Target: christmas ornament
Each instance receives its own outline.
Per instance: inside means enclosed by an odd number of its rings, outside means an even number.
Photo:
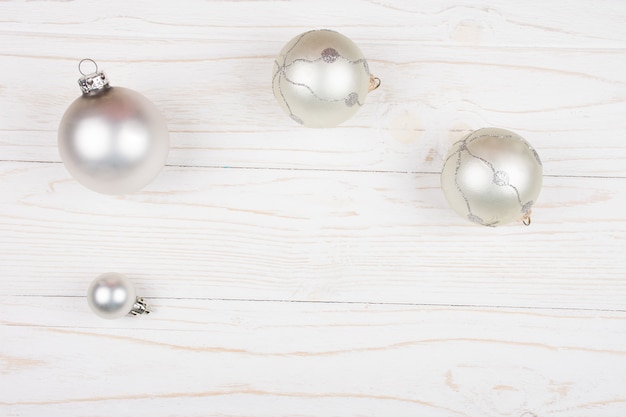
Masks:
[[[94,313],[103,318],[108,319],[114,319],[129,315],[149,314],[150,310],[142,298],[137,297],[133,286],[126,276],[116,273],[105,273],[96,278],[89,287],[87,294],[87,298],[89,306]]]
[[[298,35],[285,45],[275,61],[272,85],[274,94],[279,104],[288,115],[298,123],[308,127],[333,127],[350,118],[364,104],[367,94],[380,86],[380,80],[370,74],[368,64],[359,48],[347,37],[337,32],[329,30],[314,30]]]
[[[453,145],[445,160],[441,176],[441,187],[451,207],[462,216],[476,223],[487,226],[497,226],[516,220],[521,220],[529,226],[531,208],[540,193],[542,182],[542,164],[537,153],[528,142],[518,135],[508,130],[495,128],[484,128],[475,131]]]
[[[78,81],[83,94],[71,104],[63,116],[58,133],[58,144],[61,158],[66,168],[77,181],[96,192],[107,194],[124,194],[138,191],[154,179],[165,164],[169,149],[169,140],[167,127],[163,118],[154,105],[142,95],[132,90],[120,87],[111,87],[107,77],[97,66],[93,60],[85,59],[80,62],[79,71],[83,75]],[[93,73],[85,74],[80,67],[86,62],[91,62],[96,66]]]

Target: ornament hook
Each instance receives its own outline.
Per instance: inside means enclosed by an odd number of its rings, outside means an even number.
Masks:
[[[93,74],[98,72],[98,66],[96,62],[92,59],[88,58],[81,60],[78,65],[79,73],[80,71],[81,75],[86,76],[90,74]],[[92,62],[95,67],[94,71],[92,71],[88,73],[83,72],[82,67],[83,63],[85,63],[86,62]]]
[[[97,63],[93,59],[87,58],[81,60],[78,65],[79,72],[83,75],[79,78],[78,83],[84,95],[85,94],[95,94],[104,90],[109,86],[109,81],[105,73],[99,70]],[[91,62],[95,66],[95,70],[87,74],[83,73],[82,65],[86,62]]]
[[[373,76],[375,75],[370,74],[370,80],[369,85],[368,92],[371,92],[379,88],[381,84],[381,82],[380,78]]]
[[[530,226],[531,222],[531,210],[528,210],[524,215],[521,220],[524,225],[526,226]]]

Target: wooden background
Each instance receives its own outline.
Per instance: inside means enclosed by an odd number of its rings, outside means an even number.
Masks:
[[[0,416],[186,416],[253,417],[402,416],[624,417],[626,409],[626,3],[619,1],[378,0],[380,1],[109,1],[0,1]],[[173,144],[167,166],[157,180],[140,193],[119,197],[102,196],[82,188],[63,168],[56,147],[56,130],[64,110],[79,95],[77,63],[83,57],[95,58],[114,84],[134,89],[149,97],[166,116]],[[439,186],[439,171],[450,143],[484,125],[512,129],[531,142],[544,160],[544,187],[528,229],[518,224],[491,229],[470,224],[448,208]],[[382,84],[353,119],[336,129],[314,130],[299,127],[282,112],[271,93],[272,60],[287,40],[310,28],[330,28],[346,34],[360,46]],[[128,274],[155,311],[148,317],[103,321],[89,311],[84,295],[91,279],[108,270]]]

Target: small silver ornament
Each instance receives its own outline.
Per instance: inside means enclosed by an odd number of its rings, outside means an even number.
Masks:
[[[329,30],[314,30],[298,35],[285,45],[274,62],[272,85],[275,98],[286,113],[295,121],[303,126],[320,128],[336,126],[350,118],[364,104],[367,94],[380,86],[380,80],[370,74],[368,64],[362,53],[355,43],[345,36],[337,32]]]
[[[149,314],[150,310],[142,298],[137,297],[134,287],[128,278],[121,274],[112,272],[103,274],[94,279],[87,291],[87,298],[89,306],[94,313],[105,319],[114,319],[129,315]]]
[[[530,224],[531,207],[538,198],[542,185],[542,163],[535,149],[523,138],[511,131],[497,128],[484,128],[473,132],[453,145],[445,159],[441,177],[441,187],[451,207],[460,215],[475,223],[487,226],[497,226],[521,219],[526,225]]]
[[[79,65],[79,70],[83,75],[78,82],[83,94],[71,104],[63,116],[58,133],[58,144],[61,158],[66,168],[75,179],[90,190],[106,194],[125,194],[138,191],[152,181],[160,172],[166,161],[169,150],[169,136],[167,127],[162,116],[154,105],[142,95],[132,90],[120,87],[111,87],[105,74],[96,67],[94,73],[84,74],[80,66],[90,60],[82,60]]]

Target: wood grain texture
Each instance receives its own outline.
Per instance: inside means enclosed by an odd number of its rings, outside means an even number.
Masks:
[[[541,416],[570,417],[595,415],[618,416],[623,411],[626,376],[626,314],[572,311],[444,308],[355,304],[241,302],[185,300],[154,300],[154,316],[144,319],[108,322],[89,314],[82,298],[2,297],[0,307],[6,339],[0,361],[0,383],[13,387],[13,393],[0,391],[0,411],[5,415],[31,415],[65,416],[80,408],[90,415],[99,415],[98,409],[122,416],[135,416],[138,412],[158,415],[299,416],[316,417],[341,415],[396,416]],[[28,343],[34,338],[47,341],[45,346]]]
[[[35,19],[39,32],[33,32],[23,20],[31,21],[33,14],[12,4],[15,22],[5,22],[0,67],[4,69],[0,87],[0,113],[11,115],[0,127],[0,151],[3,160],[59,161],[55,133],[64,110],[78,96],[76,62],[86,55],[97,57],[115,85],[123,85],[145,93],[166,115],[172,134],[171,165],[311,168],[341,170],[373,170],[419,172],[437,172],[450,144],[469,131],[489,125],[513,129],[534,144],[544,160],[547,174],[568,175],[625,176],[626,142],[619,140],[626,126],[622,116],[626,111],[626,74],[623,70],[623,45],[605,41],[600,48],[581,47],[578,38],[607,37],[607,33],[560,34],[570,39],[570,44],[551,39],[571,17],[591,19],[597,8],[577,7],[534,37],[521,29],[531,22],[522,23],[505,38],[517,37],[523,44],[488,43],[480,33],[506,34],[493,28],[496,10],[487,5],[471,14],[466,5],[439,5],[440,11],[423,12],[432,22],[422,27],[411,12],[397,9],[399,4],[385,5],[363,2],[345,2],[343,10],[359,9],[359,15],[376,21],[354,26],[345,20],[339,25],[319,11],[307,25],[271,28],[270,22],[284,20],[293,6],[301,10],[298,16],[324,9],[324,3],[222,2],[192,3],[193,16],[176,13],[173,23],[158,23],[173,16],[166,6],[156,17],[140,14],[144,8],[125,7],[127,15],[117,12],[82,23],[74,16],[89,5],[83,2],[73,14],[62,11],[75,5],[43,3],[54,10]],[[373,71],[383,80],[383,87],[368,97],[368,102],[355,118],[336,129],[315,130],[299,129],[277,106],[269,86],[273,59],[284,43],[297,33],[323,24],[345,32],[361,45]],[[199,26],[196,19],[240,13],[240,7],[264,11],[229,28],[219,22]],[[432,43],[408,32],[408,28],[448,30],[447,37]],[[40,82],[24,82],[26,77],[38,80],[44,68],[51,85],[43,89]],[[501,16],[515,12],[516,5],[499,4]],[[626,28],[615,26],[613,36],[626,37]],[[593,30],[594,24],[577,27]]]
[[[0,415],[5,416],[300,416],[623,417],[626,413],[626,215],[626,118],[626,6],[623,2],[452,0],[417,2],[408,0],[282,1],[73,2],[52,1],[0,2]],[[117,197],[99,196],[78,185],[62,167],[56,147],[56,128],[65,109],[78,96],[76,63],[85,56],[96,59],[115,85],[133,88],[150,98],[166,116],[173,146],[165,171],[141,193]],[[531,227],[516,225],[492,229],[470,225],[448,208],[439,186],[439,171],[450,144],[472,130],[486,125],[513,129],[531,142],[541,155],[546,175]],[[303,129],[293,123],[277,106],[269,88],[273,58],[295,34],[320,26],[338,30],[357,42],[382,84],[353,119],[334,129]],[[155,309],[151,316],[107,322],[90,313],[83,295],[92,277],[107,271],[125,272]]]
[[[534,212],[534,223],[529,229],[518,224],[494,229],[478,228],[448,209],[436,176],[393,173],[383,173],[231,169],[169,168],[142,193],[115,198],[94,194],[75,183],[60,164],[5,163],[0,166],[4,204],[0,203],[2,258],[6,273],[0,278],[1,293],[19,295],[83,295],[86,279],[108,270],[127,271],[154,296],[349,301],[479,305],[538,306],[623,309],[626,293],[624,247],[626,224],[620,202],[626,201],[623,179],[546,178],[543,193]]]

